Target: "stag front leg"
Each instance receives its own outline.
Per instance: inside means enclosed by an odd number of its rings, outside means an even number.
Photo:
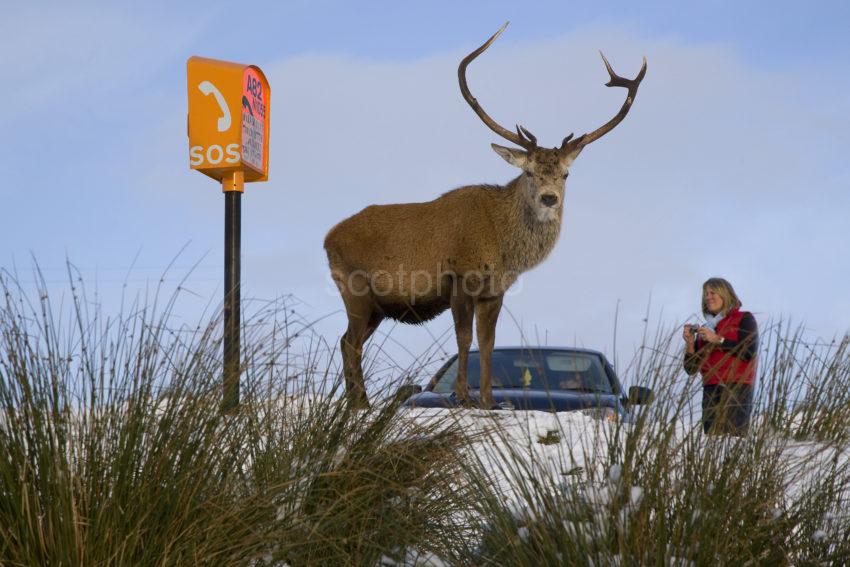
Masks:
[[[492,368],[491,364],[492,354],[495,342],[495,332],[498,316],[502,305],[503,295],[490,298],[479,298],[475,304],[475,313],[477,337],[480,353],[480,381],[481,407],[489,409],[495,406],[492,394]]]
[[[467,374],[469,349],[472,341],[472,327],[474,312],[474,302],[472,297],[463,291],[460,282],[455,282],[451,299],[451,309],[454,321],[458,350],[458,374],[454,389],[458,399],[462,405],[467,406],[471,405],[469,394]]]

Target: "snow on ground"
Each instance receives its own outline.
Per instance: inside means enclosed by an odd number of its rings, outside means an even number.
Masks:
[[[619,435],[621,441],[633,425],[602,420],[580,412],[553,413],[538,411],[490,411],[454,409],[413,408],[404,412],[404,418],[415,424],[425,426],[457,424],[474,441],[472,449],[486,468],[491,479],[506,497],[506,505],[521,505],[523,498],[515,493],[513,480],[520,471],[533,471],[552,479],[563,478],[565,483],[578,479],[596,479],[586,489],[586,499],[604,504],[607,497],[600,489],[600,483],[619,484],[621,468],[617,465],[609,466],[611,445]],[[786,496],[789,502],[796,500],[817,475],[831,466],[845,464],[849,456],[847,447],[838,447],[812,441],[796,441],[777,435],[769,439],[776,450],[781,451],[786,478]],[[681,440],[693,432],[694,424],[676,423],[675,433]],[[705,437],[705,443],[723,443],[723,438]],[[626,487],[636,499],[642,487]]]
[[[598,465],[597,475],[603,475],[609,444],[615,432],[615,423],[603,421],[579,412],[556,413],[537,411],[491,411],[451,409],[411,408],[404,416],[416,424],[425,426],[457,424],[474,442],[472,449],[486,467],[491,479],[509,499],[513,493],[509,466],[516,466],[516,456],[526,459],[524,463],[531,470],[552,474],[552,478],[567,478],[579,468],[584,469],[589,462]]]
[[[402,408],[399,412],[401,435],[455,426],[465,433],[471,443],[470,450],[484,467],[493,485],[504,495],[504,506],[514,514],[519,539],[528,538],[528,522],[535,520],[535,511],[517,485],[517,480],[532,475],[541,480],[556,480],[550,484],[552,490],[576,489],[575,493],[593,512],[589,521],[565,522],[565,529],[576,537],[597,540],[603,535],[609,521],[625,527],[632,509],[637,509],[644,495],[644,487],[624,485],[621,464],[612,464],[611,451],[615,442],[624,440],[635,425],[610,421],[583,412],[500,411],[424,408]],[[786,477],[786,507],[798,499],[816,478],[831,466],[843,466],[848,460],[848,447],[838,447],[818,442],[792,440],[777,434],[768,436],[767,444],[781,454],[780,462]],[[441,558],[406,549],[401,561],[384,556],[379,564],[383,566],[420,566],[441,567],[446,564]],[[310,406],[324,400],[319,396],[290,398],[286,406],[289,411],[306,411]],[[683,421],[675,424],[674,435],[682,441],[701,425]],[[726,438],[706,437],[698,432],[696,437],[725,451],[733,446]],[[615,515],[611,515],[611,504],[618,496],[625,496],[626,506]],[[813,534],[815,540],[828,537],[829,525]],[[677,559],[672,556],[676,565],[693,565],[690,561]],[[784,512],[777,507],[771,511],[777,520]],[[611,555],[612,564],[619,564],[620,556]]]

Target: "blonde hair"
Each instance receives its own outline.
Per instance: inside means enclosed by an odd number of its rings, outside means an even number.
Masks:
[[[710,315],[705,299],[705,293],[706,289],[710,289],[719,295],[723,301],[723,305],[721,312],[724,317],[733,309],[738,308],[742,305],[731,284],[725,279],[718,277],[712,277],[705,281],[703,285],[703,292],[701,300],[702,311],[705,316]]]

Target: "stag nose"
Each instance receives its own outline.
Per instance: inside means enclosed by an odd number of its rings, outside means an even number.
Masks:
[[[558,199],[556,195],[552,194],[545,194],[541,196],[541,202],[544,206],[549,207],[554,207],[557,203]]]

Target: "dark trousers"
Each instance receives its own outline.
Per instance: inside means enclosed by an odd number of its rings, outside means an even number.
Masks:
[[[703,428],[705,433],[742,436],[746,434],[748,429],[753,405],[753,386],[749,384],[733,383],[729,384],[703,385],[702,412]]]

